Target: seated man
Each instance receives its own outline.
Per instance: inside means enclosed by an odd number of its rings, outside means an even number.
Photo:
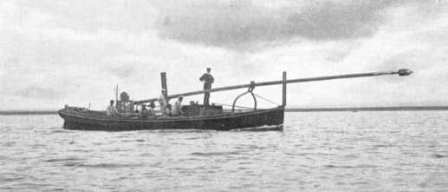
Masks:
[[[150,114],[153,115],[155,115],[155,106],[156,108],[154,101],[151,101],[149,105],[149,109],[148,109]]]
[[[146,118],[150,115],[151,115],[150,109],[149,111],[146,107],[146,105],[142,105],[141,112],[142,113],[140,113],[142,118]]]
[[[168,104],[165,110],[165,114],[163,115],[167,116],[171,116],[172,114],[172,105],[170,104]]]
[[[174,107],[172,110],[172,115],[181,115],[182,113],[182,109],[181,111],[183,97],[179,97],[177,101],[175,102]]]
[[[114,101],[112,100],[110,100],[110,105],[107,107],[106,112],[107,116],[113,116],[118,114],[118,112],[115,106],[114,105]]]

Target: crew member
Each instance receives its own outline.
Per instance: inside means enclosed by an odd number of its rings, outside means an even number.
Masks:
[[[177,101],[175,102],[174,107],[172,110],[172,115],[181,115],[182,113],[182,111],[181,110],[183,97],[179,97]]]
[[[143,118],[147,118],[150,114],[150,112],[146,107],[146,105],[142,105],[141,113],[141,117]]]
[[[207,72],[202,75],[199,80],[204,82],[204,87],[203,85],[204,91],[207,91],[211,89],[212,85],[213,81],[214,83],[214,79],[213,76],[209,73],[211,72],[211,68],[207,68],[206,70]],[[205,92],[204,95],[204,99],[203,104],[205,105],[209,105],[210,92]]]
[[[154,101],[151,101],[149,107],[151,108],[148,109],[151,115],[154,115],[155,113],[155,109],[154,111],[155,105]]]
[[[110,105],[107,107],[106,112],[107,116],[112,116],[117,114],[118,112],[115,106],[114,105],[114,100],[110,100]]]

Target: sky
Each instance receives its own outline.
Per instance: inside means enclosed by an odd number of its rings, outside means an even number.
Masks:
[[[289,78],[299,78],[362,72],[387,71],[408,68],[415,72],[410,77],[398,77],[392,76],[319,82],[288,85],[287,101],[289,107],[333,107],[411,105],[448,105],[448,0],[264,0],[96,0],[1,0],[0,8],[0,110],[27,109],[60,109],[66,104],[103,110],[114,96],[114,86],[118,84],[120,91],[127,91],[133,100],[151,98],[160,96],[160,72],[167,72],[169,93],[180,93],[202,89],[202,84],[198,79],[207,67],[211,67],[215,80],[214,87],[261,81],[280,80],[283,71],[287,71]],[[280,86],[255,88],[255,93],[278,103],[282,103]],[[245,89],[211,94],[212,102],[228,104]],[[244,98],[241,104],[251,105],[249,98]],[[183,100],[201,100],[200,95]],[[271,103],[260,101],[261,105],[267,107]]]

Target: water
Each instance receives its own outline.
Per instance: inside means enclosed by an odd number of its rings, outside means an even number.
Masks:
[[[284,132],[274,131],[263,132],[178,131],[143,131],[121,132],[73,131],[61,129],[62,121],[58,116],[0,116],[0,129],[2,133],[0,139],[0,191],[448,191],[448,112],[332,112],[330,113],[286,113]]]

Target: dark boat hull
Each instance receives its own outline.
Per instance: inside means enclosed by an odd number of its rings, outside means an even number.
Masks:
[[[188,116],[166,117],[157,117],[145,119],[137,118],[133,119],[129,118],[113,118],[103,115],[99,112],[75,110],[69,107],[58,111],[59,115],[64,119],[64,129],[85,130],[125,131],[136,130],[176,129],[199,129],[222,130],[226,130],[250,128],[255,128],[264,126],[277,127],[279,130],[283,123],[284,117],[284,107],[281,107],[245,112],[226,113],[217,115],[205,116]]]

